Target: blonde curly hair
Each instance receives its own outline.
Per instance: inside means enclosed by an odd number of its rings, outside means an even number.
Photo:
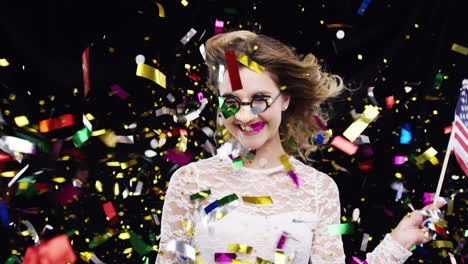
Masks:
[[[206,41],[206,64],[209,71],[207,85],[219,96],[218,84],[219,65],[226,65],[225,58],[225,52],[234,50],[236,54],[243,53],[259,64],[264,67],[278,87],[285,87],[283,94],[290,96],[289,108],[283,112],[281,124],[279,130],[283,148],[289,155],[297,151],[297,154],[306,159],[311,152],[317,150],[313,138],[320,133],[326,125],[327,117],[320,113],[320,104],[324,103],[328,98],[337,96],[344,88],[343,81],[339,76],[323,73],[315,55],[309,54],[303,58],[296,54],[294,49],[273,38],[245,30],[217,34]],[[246,67],[239,63],[238,63],[239,67]]]

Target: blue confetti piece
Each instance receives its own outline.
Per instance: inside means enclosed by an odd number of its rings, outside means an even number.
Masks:
[[[204,208],[206,214],[208,214],[213,210],[218,207],[218,204],[215,202],[219,201],[217,200],[213,202]]]
[[[369,3],[372,1],[370,0],[364,0],[361,4],[361,5],[358,10],[357,13],[362,16],[367,8]]]
[[[401,131],[400,140],[400,144],[410,144],[412,137],[411,128],[409,123],[405,123],[402,128]]]
[[[315,142],[319,144],[322,144],[324,141],[324,139],[321,133],[317,135],[314,139]]]
[[[0,203],[0,212],[2,224],[4,226],[8,226],[10,222],[8,215],[7,207],[6,206],[6,202],[3,200],[1,200]]]

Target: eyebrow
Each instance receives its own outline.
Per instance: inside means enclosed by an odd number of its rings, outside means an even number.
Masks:
[[[270,93],[271,95],[271,91],[259,91],[255,93],[254,92],[253,96],[259,94],[263,94],[267,96],[271,96]],[[224,97],[239,97],[237,96],[232,93],[227,93],[219,96]]]

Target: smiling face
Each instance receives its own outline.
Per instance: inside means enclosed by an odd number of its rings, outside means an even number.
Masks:
[[[233,97],[237,98],[240,102],[251,102],[252,98],[265,97],[270,102],[270,106],[264,113],[254,114],[251,110],[250,105],[242,105],[237,113],[228,118],[223,118],[224,125],[233,136],[246,148],[258,150],[265,149],[270,149],[271,151],[282,150],[279,133],[279,127],[281,123],[281,112],[289,105],[289,97],[281,94],[274,103],[271,103],[280,93],[279,88],[271,78],[268,72],[264,71],[261,75],[245,67],[240,67],[239,72],[243,88],[233,92],[229,78],[228,71],[225,71],[223,81],[219,86],[219,94],[226,100]]]

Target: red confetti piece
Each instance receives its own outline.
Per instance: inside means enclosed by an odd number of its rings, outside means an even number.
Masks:
[[[90,89],[89,74],[89,45],[82,54],[82,64],[83,74],[84,92],[84,97],[86,97]]]
[[[229,51],[225,53],[225,57],[227,68],[229,75],[232,91],[236,91],[237,90],[242,89],[242,85],[240,77],[238,65],[236,56],[234,51]]]
[[[370,171],[373,167],[373,162],[374,164],[373,160],[369,160],[361,162],[360,161],[359,166],[360,170],[365,171]]]
[[[12,156],[5,153],[0,153],[0,162],[14,161],[13,160],[15,159]]]
[[[66,114],[55,118],[43,120],[39,122],[39,128],[40,132],[44,133],[62,128],[73,125],[75,124],[75,120],[73,115],[71,114]]]
[[[112,203],[113,202],[108,202],[104,204],[103,203],[103,208],[105,213],[109,220],[116,216],[116,212]]]
[[[61,264],[72,263],[77,260],[76,256],[72,248],[69,240],[66,235],[60,235],[42,243],[35,247],[29,247],[27,248],[23,264],[44,264],[48,263]]]
[[[442,133],[446,134],[450,134],[452,131],[453,125],[449,125],[451,126],[447,126],[444,128],[444,132]]]
[[[393,96],[386,97],[385,100],[386,105],[387,109],[392,109],[394,105],[395,101],[394,100],[394,96],[392,95]]]
[[[359,147],[355,145],[349,141],[344,138],[340,136],[335,136],[337,137],[334,137],[331,143],[331,145],[332,145],[349,155],[353,155],[357,152],[358,148]]]

